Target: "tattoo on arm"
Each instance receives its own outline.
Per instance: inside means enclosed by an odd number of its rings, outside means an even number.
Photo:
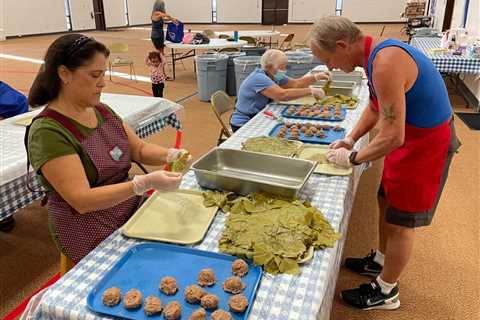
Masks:
[[[392,124],[395,122],[396,118],[395,112],[392,104],[391,106],[382,107],[381,109],[381,113],[383,117],[383,120],[385,120]]]

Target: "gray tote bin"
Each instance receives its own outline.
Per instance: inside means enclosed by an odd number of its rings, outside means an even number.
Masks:
[[[260,67],[260,62],[261,56],[241,56],[233,59],[235,71],[236,89],[237,95],[241,84],[249,74],[253,72],[257,67]]]
[[[195,56],[197,71],[197,82],[199,99],[202,101],[210,101],[210,98],[213,93],[219,90],[226,91],[227,66],[228,56],[225,54],[216,54],[204,54]]]
[[[314,69],[315,67],[319,65],[323,65],[323,64],[318,58],[314,56],[311,49],[307,47],[305,48],[301,48],[297,49],[297,51],[309,54],[312,54],[312,61],[311,65],[310,70]]]
[[[289,52],[286,53],[288,61],[287,66],[287,76],[294,78],[299,78],[303,76],[311,70],[313,55],[308,53],[297,51]]]
[[[241,51],[246,53],[247,56],[260,56],[264,54],[267,49],[268,48],[262,47],[250,46],[246,45],[241,48]]]
[[[234,58],[241,57],[239,56],[244,56],[247,54],[244,52],[226,52],[224,53],[228,55],[227,73],[226,90],[227,94],[231,96],[237,96],[236,78],[235,73]]]

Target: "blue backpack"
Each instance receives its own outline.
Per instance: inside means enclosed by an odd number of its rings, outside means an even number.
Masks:
[[[181,43],[183,39],[184,35],[184,26],[182,22],[178,21],[178,24],[172,23],[167,24],[166,40],[170,41],[174,43]]]
[[[9,118],[23,113],[28,112],[28,105],[27,98],[21,93],[17,91],[5,83],[0,80],[0,117],[5,118]]]

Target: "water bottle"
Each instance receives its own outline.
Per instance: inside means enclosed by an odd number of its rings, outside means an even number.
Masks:
[[[239,39],[239,35],[238,31],[234,31],[234,41],[238,41]]]

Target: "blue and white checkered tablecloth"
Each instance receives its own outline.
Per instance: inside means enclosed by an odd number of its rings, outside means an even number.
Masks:
[[[25,174],[3,185],[0,185],[0,221],[4,220],[12,215],[18,210],[25,207],[42,196],[43,192],[31,192],[25,185],[26,174]],[[139,137],[144,138],[159,131],[168,125],[178,130],[181,129],[181,124],[174,113],[168,116],[161,118],[154,118],[149,121],[142,124],[136,128],[136,132]],[[37,179],[32,179],[33,190],[40,190],[41,187]]]
[[[300,276],[283,275],[273,276],[267,274],[263,275],[249,319],[270,320],[308,320],[329,318],[341,255],[343,250],[349,218],[358,182],[365,166],[358,166],[351,177],[339,176],[312,175],[301,192],[300,197],[309,199],[314,206],[323,212],[334,228],[342,233],[342,239],[337,242],[334,248],[315,252],[314,258],[302,267]],[[90,312],[86,306],[86,297],[91,289],[128,249],[142,241],[124,238],[118,230],[103,242],[60,280],[34,299],[35,305],[28,315],[30,319],[105,319],[100,315]],[[250,136],[267,134],[276,121],[258,114],[220,147],[238,148],[243,140]],[[225,221],[225,214],[218,212],[203,241],[194,247],[203,250],[217,252],[219,239],[222,233]],[[349,131],[357,121],[368,102],[368,89],[363,87],[361,97],[361,107],[349,112],[344,124]],[[200,189],[191,170],[184,177],[181,188],[192,189]],[[357,149],[368,143],[368,138],[364,137],[358,142]],[[266,107],[276,113],[280,112],[277,106]]]
[[[454,55],[451,53],[432,53],[430,49],[440,48],[441,40],[437,38],[416,37],[412,38],[411,45],[421,50],[425,55],[431,59],[433,63],[440,72],[453,73],[480,74],[480,58],[468,57],[464,55]]]

